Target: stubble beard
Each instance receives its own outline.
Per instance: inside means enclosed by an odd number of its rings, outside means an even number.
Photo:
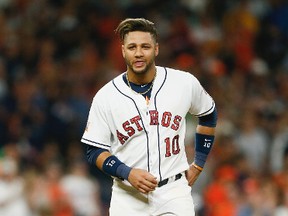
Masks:
[[[125,59],[128,69],[129,70],[133,72],[134,74],[141,75],[147,74],[150,69],[152,68],[153,62],[154,61],[149,61],[147,65],[141,70],[136,70],[134,69],[132,64],[126,59]]]

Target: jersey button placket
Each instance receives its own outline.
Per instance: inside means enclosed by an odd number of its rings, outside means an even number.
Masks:
[[[158,163],[157,138],[156,133],[157,135],[157,126],[155,125],[149,125],[150,131],[149,136],[149,159],[150,171],[154,176],[158,176]]]

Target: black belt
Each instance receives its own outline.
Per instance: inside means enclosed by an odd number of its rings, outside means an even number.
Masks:
[[[178,174],[172,177],[174,178],[172,180],[171,177],[169,178],[167,178],[163,180],[158,183],[158,187],[162,187],[162,186],[167,184],[169,181],[170,178],[171,180],[170,182],[175,181],[181,178],[182,176],[182,174],[180,173]]]

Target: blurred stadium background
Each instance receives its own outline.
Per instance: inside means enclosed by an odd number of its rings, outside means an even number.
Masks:
[[[155,22],[160,34],[160,55],[157,61],[158,65],[169,66],[188,71],[195,75],[214,98],[216,102],[219,114],[217,133],[215,145],[203,172],[192,191],[195,201],[197,216],[288,216],[288,4],[286,0],[170,0],[164,1],[154,0],[0,0],[0,216],[105,216],[109,205],[111,179],[88,165],[85,156],[85,147],[80,142],[92,98],[99,88],[111,79],[125,70],[120,51],[119,42],[113,32],[119,21],[127,17],[145,17]],[[186,140],[186,150],[189,154],[189,162],[193,157],[193,117],[188,117],[188,132]]]

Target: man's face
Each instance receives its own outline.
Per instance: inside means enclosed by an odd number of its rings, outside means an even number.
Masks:
[[[135,32],[129,32],[125,37],[124,42],[122,46],[122,54],[129,70],[137,74],[142,74],[147,73],[150,69],[155,63],[155,58],[158,54],[159,50],[158,44],[155,41],[152,36],[149,32],[133,31]]]

